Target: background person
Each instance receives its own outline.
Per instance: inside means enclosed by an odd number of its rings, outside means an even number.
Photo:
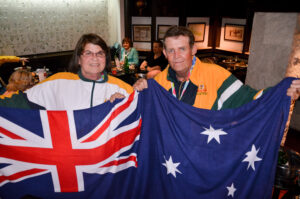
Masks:
[[[12,96],[11,98],[5,98],[5,100],[0,100],[0,106],[16,107],[23,108],[44,108],[48,110],[72,110],[89,108],[100,104],[110,100],[111,96],[117,98],[126,96],[133,91],[132,87],[126,83],[118,79],[107,74],[110,66],[110,55],[109,48],[103,39],[99,36],[95,34],[86,34],[81,36],[81,37],[77,43],[69,66],[69,72],[56,73],[33,87],[25,91],[25,95]],[[21,101],[25,103],[16,103]]]
[[[138,66],[139,62],[139,57],[138,53],[136,49],[132,47],[132,42],[130,38],[125,37],[122,41],[122,46],[120,56],[120,61],[121,65],[123,65],[125,60],[125,56],[127,56],[129,65],[133,65]]]
[[[220,66],[215,64],[203,63],[195,56],[197,48],[194,44],[195,39],[193,34],[187,27],[182,27],[172,26],[166,33],[164,37],[164,48],[163,52],[168,60],[169,66],[154,78],[158,83],[179,100],[198,108],[217,110],[238,107],[254,99],[261,95],[263,91],[257,91],[245,85],[228,71]],[[300,80],[294,80],[292,83],[290,88],[286,91],[288,96],[290,96],[294,99],[298,99],[300,90]],[[139,79],[134,85],[134,89],[140,91],[148,87],[147,81],[144,79]]]
[[[12,73],[12,74],[9,79],[8,84],[6,87],[6,91],[2,96],[2,97],[6,97],[10,96],[18,91],[24,91],[34,86],[34,80],[33,76],[31,72],[25,69],[19,69]]]
[[[160,72],[165,69],[168,63],[168,62],[163,53],[163,43],[159,40],[157,40],[153,42],[153,52],[147,57],[145,61],[144,60],[140,66],[141,71],[142,70],[146,70],[147,72],[147,79],[152,78]]]

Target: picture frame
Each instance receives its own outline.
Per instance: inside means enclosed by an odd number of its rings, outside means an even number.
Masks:
[[[204,23],[188,23],[188,27],[193,33],[195,38],[195,42],[203,42],[205,37],[205,31],[206,23],[202,22]]]
[[[133,42],[151,42],[151,25],[134,25],[132,26],[133,32]]]
[[[163,40],[164,36],[166,32],[171,26],[172,25],[158,25],[157,32],[157,40]]]
[[[233,24],[225,24],[224,33],[224,40],[240,42],[243,42],[244,39],[245,25]]]

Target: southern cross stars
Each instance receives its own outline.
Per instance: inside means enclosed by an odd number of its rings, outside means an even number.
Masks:
[[[230,187],[226,187],[228,190],[228,195],[226,196],[230,196],[234,197],[234,192],[236,191],[236,187],[235,189],[233,182]]]
[[[167,174],[171,174],[170,173],[176,178],[176,172],[180,173],[181,175],[181,172],[176,168],[181,164],[179,163],[174,163],[172,159],[172,156],[170,156],[169,160],[167,160],[165,159],[166,162],[165,163],[161,163],[167,168]]]
[[[208,143],[213,139],[215,139],[220,145],[220,140],[219,136],[222,135],[226,135],[227,133],[223,131],[221,130],[223,129],[217,129],[215,130],[210,124],[210,128],[209,129],[205,128],[203,129],[207,129],[200,134],[208,135],[208,138],[207,143]]]
[[[252,145],[251,151],[249,151],[244,155],[248,156],[241,162],[248,162],[248,164],[247,171],[249,168],[251,164],[252,169],[255,171],[255,164],[254,166],[255,161],[261,161],[262,159],[258,157],[257,156],[258,151],[259,153],[259,148],[257,151],[255,145]]]

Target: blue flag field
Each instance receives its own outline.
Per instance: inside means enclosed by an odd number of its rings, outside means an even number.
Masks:
[[[286,96],[286,91],[293,79],[287,78],[271,89],[258,99],[236,109],[217,111],[198,109],[179,101],[152,80],[148,80],[149,88],[139,93],[135,92],[127,98],[112,103],[108,102],[90,109],[71,111],[26,110],[5,108],[0,108],[0,199],[17,199],[27,196],[46,199],[77,199],[81,198],[134,199],[178,199],[259,198],[271,198],[277,160],[277,154],[289,112],[290,98]]]

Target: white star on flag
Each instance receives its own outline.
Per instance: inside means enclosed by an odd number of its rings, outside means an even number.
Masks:
[[[215,139],[220,145],[220,140],[219,136],[222,135],[226,135],[227,133],[223,131],[221,130],[223,129],[217,129],[215,130],[210,124],[210,128],[209,129],[205,128],[203,129],[207,129],[200,134],[208,135],[208,138],[207,143],[208,143],[213,139]]]
[[[252,145],[251,151],[249,151],[244,155],[248,155],[247,156],[242,162],[248,162],[248,164],[247,171],[249,168],[251,164],[252,169],[255,171],[255,164],[254,166],[255,161],[261,161],[262,159],[258,157],[257,156],[258,151],[259,153],[259,148],[257,151],[255,145]]]
[[[172,156],[170,156],[169,160],[167,160],[165,159],[166,162],[161,164],[164,165],[167,169],[167,174],[171,174],[170,173],[176,178],[176,172],[180,173],[181,175],[181,172],[176,168],[181,164],[179,163],[174,163],[172,159]]]
[[[234,192],[236,191],[236,187],[235,189],[233,182],[230,187],[226,187],[228,190],[228,195],[226,196],[230,196],[234,197]]]

